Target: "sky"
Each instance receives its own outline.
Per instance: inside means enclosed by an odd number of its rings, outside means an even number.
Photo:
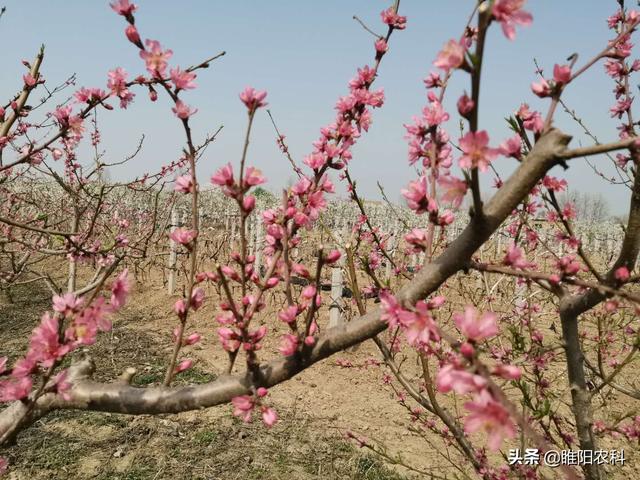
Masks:
[[[269,107],[297,162],[311,152],[320,128],[333,120],[335,100],[348,92],[348,83],[359,67],[372,63],[374,38],[352,19],[355,14],[376,32],[385,32],[378,13],[389,6],[392,0],[251,0],[220,1],[216,0],[137,0],[136,23],[142,38],[156,39],[175,53],[169,64],[186,68],[224,50],[227,54],[197,75],[197,89],[183,94],[185,102],[199,109],[191,120],[196,141],[223,125],[223,130],[199,163],[200,183],[227,161],[238,166],[248,117],[237,95],[247,86],[267,90]],[[385,106],[373,112],[373,126],[357,143],[349,169],[363,198],[380,199],[377,182],[382,183],[391,201],[401,201],[400,190],[416,175],[408,162],[404,125],[426,105],[426,91],[422,81],[434,68],[432,63],[445,41],[460,36],[475,0],[401,0],[400,13],[408,17],[407,30],[393,32],[388,54],[384,57],[375,88],[385,88]],[[41,43],[47,46],[42,71],[49,85],[58,84],[75,72],[78,86],[106,88],[107,71],[121,65],[132,76],[146,72],[136,48],[124,38],[125,22],[102,0],[3,0],[8,10],[0,21],[4,65],[0,72],[0,87],[7,99],[22,87],[23,59],[33,59]],[[528,0],[526,9],[534,15],[532,26],[518,29],[515,41],[507,40],[496,23],[489,32],[483,69],[480,106],[480,128],[488,131],[495,147],[510,135],[504,120],[524,101],[545,113],[549,102],[533,96],[529,85],[536,80],[534,58],[551,74],[554,63],[565,63],[568,56],[577,52],[579,66],[605,47],[611,36],[605,19],[617,9],[616,0]],[[127,110],[100,111],[99,118],[106,161],[117,161],[134,151],[142,134],[146,135],[142,152],[124,167],[110,172],[112,179],[128,179],[159,168],[179,157],[183,144],[183,133],[166,96],[151,104],[144,90],[138,90],[136,100]],[[567,89],[563,97],[601,141],[617,140],[616,123],[609,117],[609,109],[614,103],[613,84],[598,64]],[[275,143],[275,132],[265,111],[259,111],[254,126],[247,163],[261,169],[269,181],[266,187],[275,193],[294,179],[293,172]],[[613,214],[623,214],[628,204],[628,190],[600,179],[583,159],[575,159],[567,172],[556,166],[552,174],[567,179],[575,189],[604,195]],[[470,88],[468,74],[457,72],[450,86],[445,107],[453,113],[458,96]],[[572,146],[591,144],[578,125],[562,112],[558,112],[555,124],[574,137]],[[503,174],[514,170],[514,160],[499,158],[494,164]],[[605,157],[594,160],[608,177],[613,173]],[[448,128],[455,140],[459,131],[457,115],[453,115]],[[489,175],[483,175],[483,191],[490,192],[493,181]]]

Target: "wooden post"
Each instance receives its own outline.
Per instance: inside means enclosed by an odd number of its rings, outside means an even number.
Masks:
[[[389,241],[387,252],[389,256],[393,259],[395,254],[396,246],[399,242],[398,241],[398,228],[397,225]],[[392,276],[392,271],[393,267],[390,261],[387,258],[385,273],[387,281],[391,281],[390,280]]]
[[[252,215],[248,217],[248,221],[246,223],[246,234],[249,241],[249,247],[248,251],[249,255],[255,255],[255,229],[254,222],[256,221],[256,217]]]
[[[177,250],[177,243],[170,238],[169,247],[170,245],[169,262],[169,266],[168,291],[169,295],[173,295],[175,290],[176,282],[176,278]],[[171,229],[172,234],[178,226],[178,213],[176,208],[174,204],[171,210]]]
[[[343,288],[342,267],[344,263],[344,254],[339,261],[332,267],[331,286],[331,293],[330,298],[331,302],[329,306],[330,317],[329,322],[329,329],[342,323],[343,299],[342,301]]]
[[[261,215],[256,215],[255,232],[255,262],[254,267],[259,274],[262,264],[263,237],[263,224],[261,220]]]

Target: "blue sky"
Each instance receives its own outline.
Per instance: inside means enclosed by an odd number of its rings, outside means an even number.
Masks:
[[[175,52],[170,64],[186,67],[225,49],[228,54],[197,76],[198,89],[187,93],[183,99],[200,110],[193,118],[196,139],[224,124],[224,130],[200,163],[201,181],[226,161],[238,164],[247,117],[237,95],[247,84],[268,91],[269,106],[297,161],[310,152],[320,127],[333,120],[335,99],[347,92],[347,83],[357,69],[373,60],[373,38],[351,18],[355,13],[376,31],[384,32],[378,13],[392,1],[370,0],[177,1],[159,0],[138,0],[137,25],[143,38],[156,39]],[[364,197],[378,198],[376,182],[381,180],[392,200],[400,200],[399,190],[415,175],[408,164],[403,125],[420,112],[426,101],[422,79],[433,69],[432,62],[442,45],[450,38],[459,36],[473,5],[473,0],[402,0],[400,13],[408,16],[408,29],[393,34],[389,53],[384,59],[376,86],[385,88],[386,104],[374,113],[373,127],[356,145],[351,170]],[[41,43],[46,43],[45,76],[51,86],[76,72],[79,86],[105,86],[107,71],[121,65],[132,75],[146,72],[136,50],[124,37],[125,21],[110,9],[106,0],[5,0],[7,12],[0,22],[0,35],[5,46],[0,85],[6,99],[21,87],[21,59],[32,59]],[[516,41],[510,43],[495,24],[489,34],[481,95],[481,127],[487,130],[496,145],[509,135],[503,119],[516,110],[523,99],[544,112],[548,103],[533,96],[528,85],[535,79],[534,56],[549,71],[577,51],[580,65],[603,48],[611,36],[605,18],[616,10],[616,0],[529,0],[526,7],[534,16],[533,26],[518,29]],[[177,158],[182,147],[182,133],[165,97],[152,104],[142,90],[128,111],[100,112],[103,143],[109,159],[116,161],[135,149],[141,134],[147,135],[143,153],[123,169],[111,171],[112,178],[125,179],[155,169]],[[599,64],[566,91],[565,100],[603,142],[618,138],[608,110],[614,102],[611,82]],[[256,120],[248,162],[262,169],[269,181],[268,188],[275,192],[294,177],[275,143],[275,135],[265,111]],[[566,178],[583,191],[599,192],[606,196],[613,213],[623,213],[629,201],[626,188],[613,188],[597,177],[582,159],[576,159],[567,173],[557,168],[553,173]],[[467,74],[458,72],[450,87],[447,109],[454,113],[457,97],[470,86]],[[573,145],[591,143],[565,114],[559,113],[555,124],[574,136]],[[501,158],[495,164],[503,173],[512,170],[513,161]],[[606,174],[613,172],[603,158],[597,160]],[[457,137],[457,119],[449,123],[453,138]],[[485,178],[486,191],[492,180]]]

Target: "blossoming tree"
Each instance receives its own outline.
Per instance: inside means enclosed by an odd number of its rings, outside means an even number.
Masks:
[[[235,205],[240,223],[240,241],[223,264],[210,265],[198,254],[203,233],[199,222],[200,156],[216,135],[205,135],[199,144],[189,122],[198,110],[184,102],[182,93],[196,87],[195,78],[222,53],[188,68],[169,65],[173,54],[156,40],[142,40],[135,23],[136,4],[120,0],[110,6],[126,23],[125,33],[147,71],[131,79],[121,67],[108,72],[106,88],[83,88],[39,121],[26,101],[46,83],[41,72],[43,51],[26,68],[21,91],[0,110],[2,253],[13,259],[3,282],[46,280],[46,266],[35,270],[31,262],[45,255],[66,258],[70,271],[66,287],[48,282],[53,292],[50,311],[44,313],[29,339],[25,355],[15,360],[0,359],[0,401],[8,403],[0,413],[0,444],[10,444],[25,427],[59,408],[131,414],[175,413],[232,403],[234,415],[247,422],[258,415],[268,428],[279,420],[268,390],[340,351],[373,338],[389,373],[383,379],[422,430],[434,433],[457,452],[456,469],[488,479],[546,477],[541,466],[497,461],[496,451],[521,444],[547,451],[556,447],[596,451],[600,436],[612,435],[638,441],[640,417],[606,418],[595,393],[610,392],[638,400],[640,392],[620,375],[634,361],[640,342],[635,318],[640,297],[632,287],[640,277],[633,274],[640,246],[640,181],[636,174],[640,159],[630,82],[640,63],[632,60],[631,37],[640,21],[639,13],[625,8],[622,0],[608,21],[613,38],[585,63],[575,56],[554,66],[550,76],[541,68],[531,92],[550,101],[546,114],[534,111],[524,102],[508,120],[514,136],[498,143],[479,124],[480,88],[487,30],[498,25],[508,41],[516,40],[516,30],[533,22],[522,0],[478,0],[462,33],[444,44],[425,80],[427,104],[406,128],[410,163],[419,173],[401,193],[425,227],[412,229],[402,240],[406,252],[424,255],[420,268],[411,268],[391,251],[390,233],[372,224],[349,171],[353,145],[369,130],[374,110],[384,106],[384,91],[374,89],[381,62],[390,51],[393,37],[407,27],[407,18],[399,14],[399,1],[381,13],[384,35],[374,34],[373,62],[358,69],[345,96],[337,100],[335,121],[323,128],[301,167],[290,155],[283,134],[276,139],[299,179],[282,193],[280,205],[261,214],[265,232],[264,267],[249,250],[247,224],[256,207],[255,189],[267,180],[249,162],[249,143],[254,120],[266,107],[267,93],[248,87],[239,95],[248,120],[240,163],[220,166],[209,179]],[[149,240],[158,236],[157,217],[167,210],[158,206],[157,187],[173,181],[173,195],[190,199],[191,222],[169,233],[187,259],[184,296],[175,302],[173,341],[162,384],[142,389],[131,385],[135,367],[108,383],[92,379],[96,367],[90,357],[73,355],[110,328],[131,291],[127,265],[147,256]],[[79,162],[78,149],[90,127],[93,146],[99,143],[99,132],[90,115],[99,110],[126,109],[140,89],[148,91],[151,102],[166,98],[184,136],[183,156],[164,169],[121,186],[157,199],[133,227],[118,211],[115,188],[98,177],[105,164],[96,156],[93,169]],[[573,205],[557,200],[567,183],[549,174],[552,169],[569,168],[576,159],[616,151],[615,164],[631,194],[621,248],[610,262],[587,250],[576,234]],[[612,80],[616,102],[611,111],[620,132],[618,140],[571,149],[571,138],[553,126],[563,93],[589,69],[602,63]],[[216,303],[217,340],[228,356],[227,374],[202,385],[172,386],[176,377],[193,366],[182,349],[201,341],[201,334],[192,329],[192,319],[207,301]],[[313,233],[334,189],[332,170],[345,184],[362,215],[341,251],[313,244]],[[359,318],[332,328],[323,329],[322,271],[344,261]],[[259,354],[269,328],[255,321],[276,290],[284,303],[275,321],[287,326],[280,340],[280,357],[266,360]],[[67,208],[57,214],[33,203],[23,186],[46,175],[67,195]],[[567,478],[603,479],[606,469],[594,463],[561,468]],[[453,239],[447,234],[467,195],[471,200],[468,225]],[[481,254],[500,228],[508,237],[507,248],[488,262]],[[549,366],[558,367],[570,392],[566,398],[550,383]],[[500,156],[510,159],[517,168],[503,180],[491,163]],[[397,355],[409,352],[418,359],[418,375],[407,375]],[[450,92],[449,81],[455,74],[469,78],[469,92]],[[541,318],[556,315],[561,328],[556,339],[542,328]],[[454,139],[444,126],[454,113],[462,121],[463,133]],[[495,175],[495,190],[489,198],[481,193],[480,175]],[[445,401],[453,392],[466,398],[463,411],[450,410]],[[556,238],[552,245],[544,241],[537,226],[541,217]],[[524,292],[509,311],[499,310],[499,300],[515,294]],[[443,105],[446,93],[458,96],[456,112],[447,112]],[[495,291],[505,277],[515,279],[514,290]],[[385,453],[363,437],[349,433],[361,446]],[[81,287],[77,269],[94,269]],[[468,279],[480,279],[480,289],[470,291]],[[298,249],[306,243],[313,254],[303,258]],[[211,284],[222,294],[218,298],[206,296]],[[394,276],[383,275],[385,265],[392,265]],[[74,357],[70,367],[62,367],[67,356]]]

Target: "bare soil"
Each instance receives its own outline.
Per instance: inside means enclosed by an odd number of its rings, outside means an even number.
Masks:
[[[456,478],[447,457],[457,458],[439,440],[422,437],[410,430],[412,420],[391,389],[381,381],[386,368],[376,365],[379,355],[374,343],[368,342],[355,349],[324,361],[307,370],[290,381],[271,390],[268,398],[282,419],[270,430],[258,423],[244,424],[232,416],[230,405],[176,415],[134,416],[88,412],[61,411],[47,416],[21,434],[16,445],[0,453],[10,459],[10,479],[128,479],[306,479],[404,480],[414,478],[430,478],[398,466],[384,464],[380,458],[344,439],[345,432],[352,431],[386,447],[391,455],[400,454],[407,463],[425,472],[433,472],[439,478]],[[97,344],[73,355],[90,354],[97,364],[96,379],[110,381],[131,365],[138,370],[133,383],[142,387],[161,382],[171,345],[171,332],[177,320],[171,311],[174,300],[168,297],[160,279],[136,285],[127,307],[115,318],[113,332],[101,335]],[[8,354],[11,360],[24,352],[26,338],[50,303],[49,292],[31,287],[15,291],[13,304],[0,304],[0,338],[3,354]],[[226,367],[227,355],[219,346],[215,333],[213,301],[208,303],[191,320],[188,332],[196,331],[205,336],[200,344],[186,348],[182,357],[195,359],[194,367],[180,375],[177,384],[202,383],[215,379]],[[277,356],[279,333],[285,333],[284,325],[275,320],[280,300],[275,297],[267,301],[268,307],[261,316],[271,332],[260,355],[264,361]],[[632,452],[627,452],[627,466],[613,472],[612,478],[640,478],[640,472]],[[453,398],[446,408],[457,409],[459,404]],[[622,411],[626,406],[612,403],[612,408]]]

